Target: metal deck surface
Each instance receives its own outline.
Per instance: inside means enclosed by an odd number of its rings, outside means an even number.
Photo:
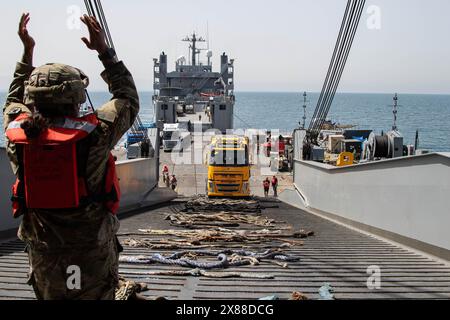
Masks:
[[[143,295],[150,296],[163,296],[169,299],[255,299],[274,294],[283,299],[288,299],[293,291],[299,291],[305,294],[311,299],[319,299],[318,288],[327,282],[334,288],[336,299],[450,299],[450,267],[446,264],[409,250],[341,226],[284,204],[279,204],[280,208],[265,209],[262,214],[268,217],[289,222],[296,229],[314,230],[317,235],[304,240],[304,246],[286,249],[286,252],[301,257],[299,262],[289,263],[289,267],[285,268],[266,262],[256,266],[249,266],[227,269],[227,271],[240,271],[262,273],[274,275],[274,279],[265,280],[247,279],[223,279],[165,276],[147,276],[144,272],[159,270],[182,270],[181,267],[154,265],[140,265],[120,264],[120,273],[127,278],[147,283],[150,289]],[[26,283],[28,268],[28,261],[21,242],[16,240],[0,244],[0,299],[33,299],[34,295],[31,289]],[[140,229],[153,228],[157,229],[172,228],[165,219],[167,214],[176,212],[181,208],[181,204],[174,204],[126,217],[121,220],[121,233],[132,233]],[[376,265],[381,268],[381,290],[368,290],[366,283],[368,277],[367,266]],[[155,251],[146,249],[125,247],[125,255],[148,254]],[[250,245],[252,250],[263,250],[260,245]],[[172,253],[173,251],[159,251],[163,253]],[[223,248],[227,248],[227,243],[222,243]]]
[[[307,295],[309,299],[319,299],[318,289],[327,282],[333,287],[336,299],[450,299],[450,264],[436,260],[417,252],[342,226],[283,203],[276,203],[280,207],[263,209],[262,215],[290,224],[296,230],[313,230],[316,236],[304,239],[304,245],[283,249],[287,253],[298,256],[300,261],[290,262],[287,269],[269,262],[263,262],[259,265],[225,269],[228,271],[261,273],[273,275],[274,279],[263,280],[238,278],[218,279],[214,278],[146,275],[148,271],[188,270],[180,267],[157,265],[136,265],[121,263],[120,274],[135,281],[147,283],[150,290],[143,294],[150,297],[163,296],[169,299],[256,299],[274,294],[282,299],[288,299],[293,291],[298,291]],[[34,299],[34,294],[27,284],[28,260],[23,250],[24,246],[18,239],[0,244],[0,299]],[[207,170],[203,164],[175,164],[171,153],[161,153],[161,164],[168,164],[171,173],[176,174],[178,179],[178,193],[182,196],[188,197],[205,192]],[[184,205],[180,202],[174,202],[166,206],[122,217],[120,234],[135,233],[140,229],[175,229],[165,218],[170,214],[179,212]],[[255,195],[262,196],[262,180],[273,174],[269,169],[268,159],[262,159],[252,168],[251,189]],[[371,290],[367,288],[367,268],[372,265],[381,267],[381,290]],[[160,250],[156,251],[143,248],[124,247],[123,255],[147,255],[153,253],[171,254],[175,250]],[[280,184],[280,192],[284,189],[292,187],[292,177],[289,173],[277,174]],[[266,245],[252,244],[245,248],[252,251],[265,251]],[[214,250],[228,249],[231,244],[219,242]],[[201,154],[203,146],[193,144],[191,148]],[[127,238],[148,238],[142,235],[136,236],[120,236],[121,241]],[[170,237],[160,235],[161,239]],[[152,237],[153,241],[159,237]]]

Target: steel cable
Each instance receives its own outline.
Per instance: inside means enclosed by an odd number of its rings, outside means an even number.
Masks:
[[[346,64],[353,41],[355,36],[360,19],[364,5],[364,1],[361,1],[356,9],[356,20],[353,20],[350,29],[350,37],[343,49],[344,50],[343,57],[340,62],[337,68],[337,74],[332,85],[332,87],[328,95],[327,99],[325,103],[325,108],[323,113],[321,117],[319,117],[319,122],[316,127],[315,130],[321,131],[320,130],[325,122],[332,103]]]
[[[115,48],[109,28],[107,22],[101,2],[101,0],[84,0],[86,8],[88,15],[96,18],[104,32],[105,32],[106,42],[109,47],[115,50]],[[143,139],[139,139],[141,140],[148,139],[148,132],[144,127],[141,120],[139,115],[137,115],[136,119],[131,128],[131,133],[135,135],[135,138],[138,137],[138,134],[143,133]]]
[[[325,94],[324,92],[325,98],[322,102],[319,113],[318,117],[316,117],[314,125],[312,129],[317,134],[320,130],[326,117],[327,113],[328,105],[334,96],[335,90],[340,80],[341,69],[343,65],[343,61],[346,61],[347,52],[350,50],[346,50],[351,47],[352,41],[352,34],[356,31],[357,25],[355,22],[357,17],[358,16],[354,14],[359,12],[358,6],[361,6],[362,2],[355,1],[351,3],[351,8],[349,16],[343,19],[343,24],[345,24],[344,32],[343,36],[343,40],[339,39],[339,50],[337,59],[334,61],[333,70],[331,77],[331,81],[329,82]]]
[[[343,34],[347,32],[348,28],[347,22],[350,17],[349,12],[351,5],[354,10],[354,2],[348,1],[347,4],[346,11],[343,18],[333,54],[329,67],[325,81],[318,101],[316,109],[309,128],[311,130],[315,128],[320,119],[318,118],[323,115],[324,107],[324,97],[326,98],[329,92],[331,83],[333,82],[336,68],[336,65],[339,61],[342,50],[342,44],[345,40]]]
[[[336,44],[338,48],[336,58],[331,61],[330,65],[332,69],[331,74],[329,78],[330,79],[325,90],[323,93],[324,98],[321,102],[319,112],[314,122],[312,129],[313,131],[320,130],[319,124],[324,116],[326,117],[325,113],[326,107],[327,102],[337,76],[336,73],[342,60],[343,51],[346,46],[348,42],[348,34],[350,30],[351,26],[351,22],[353,21],[353,17],[355,12],[357,1],[353,1],[351,4],[350,14],[344,17],[342,25],[344,26],[343,33],[339,35],[338,39]]]
[[[324,83],[318,100],[317,105],[318,106],[320,106],[322,102],[324,92],[325,92],[327,84],[328,83],[331,72],[333,65],[334,64],[330,63],[327,73],[326,78]],[[336,56],[337,51],[339,42],[341,41],[342,32],[344,27],[344,23],[341,23],[340,31],[339,31],[338,35],[338,39],[335,45],[332,57],[332,61],[334,61]],[[316,108],[312,117],[311,123],[311,125],[313,121],[315,121],[319,108],[317,106]],[[350,1],[348,1],[344,15],[345,18],[347,16],[350,5]],[[311,130],[311,126],[310,124],[310,128]]]
[[[348,57],[360,20],[365,3],[365,0],[348,0],[341,26],[328,70],[318,102],[309,126],[309,130],[313,139],[316,139],[325,121],[329,111],[346,64]]]

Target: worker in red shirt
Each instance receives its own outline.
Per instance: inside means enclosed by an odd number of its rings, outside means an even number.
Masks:
[[[272,183],[272,188],[274,193],[274,197],[278,197],[277,191],[278,185],[278,180],[276,176],[274,175],[272,178],[271,185]]]
[[[265,197],[268,197],[269,193],[270,186],[270,182],[269,178],[267,178],[263,181],[264,193]]]
[[[162,174],[163,178],[163,182],[167,184],[167,183],[169,179],[169,169],[167,165],[164,165],[163,167]]]

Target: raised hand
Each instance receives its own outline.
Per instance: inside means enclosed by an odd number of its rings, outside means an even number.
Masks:
[[[98,22],[93,16],[84,15],[79,19],[87,26],[89,33],[89,41],[85,36],[81,39],[86,45],[90,50],[96,50],[100,54],[104,53],[108,48],[104,31]]]
[[[23,44],[24,48],[24,62],[26,62],[30,64],[32,64],[33,52],[35,44],[35,43],[34,39],[30,36],[27,27],[28,23],[30,20],[30,14],[28,13],[23,13],[20,20],[18,34]]]
[[[29,34],[27,27],[28,23],[30,20],[30,14],[28,13],[23,13],[20,20],[18,34],[23,44],[25,49],[33,49],[35,45],[35,41],[34,40]]]

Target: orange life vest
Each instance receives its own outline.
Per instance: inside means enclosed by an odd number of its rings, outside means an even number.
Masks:
[[[119,205],[120,193],[119,185],[113,157],[110,153],[106,168],[104,190],[101,195],[89,194],[84,176],[79,176],[77,158],[77,142],[88,137],[90,133],[94,131],[98,124],[97,115],[91,114],[81,118],[66,117],[61,119],[61,123],[55,124],[43,130],[36,139],[28,139],[21,125],[30,116],[22,114],[9,124],[6,133],[8,140],[21,147],[18,153],[20,166],[19,175],[12,189],[13,213],[14,217],[20,216],[23,212],[24,207],[31,209],[62,209],[77,208],[86,201],[97,202],[103,202],[112,214],[116,214]]]

